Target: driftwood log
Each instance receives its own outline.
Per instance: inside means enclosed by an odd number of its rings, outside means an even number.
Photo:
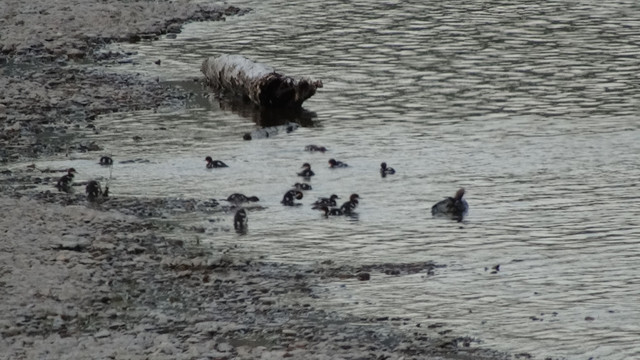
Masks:
[[[322,88],[322,82],[303,78],[296,79],[278,73],[272,68],[263,64],[257,63],[239,55],[229,55],[225,54],[218,57],[210,57],[204,60],[201,69],[208,84],[217,90],[230,92],[247,98],[257,105],[265,107],[276,107],[299,108],[305,100],[314,95],[317,88]]]

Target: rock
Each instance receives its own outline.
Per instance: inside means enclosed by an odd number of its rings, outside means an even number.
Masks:
[[[72,235],[65,235],[53,248],[64,250],[79,251],[83,251],[87,249],[91,245],[91,241],[89,239],[77,237]]]
[[[94,334],[94,337],[97,338],[103,338],[108,337],[112,334],[107,330],[102,330]]]
[[[219,343],[216,347],[218,351],[225,353],[230,352],[233,350],[233,346],[227,343]]]

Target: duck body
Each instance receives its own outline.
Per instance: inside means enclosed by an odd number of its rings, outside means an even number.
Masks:
[[[313,204],[313,208],[331,207],[335,207],[337,205],[336,200],[340,198],[337,195],[333,194],[328,198],[320,198]]]
[[[229,167],[225,163],[219,160],[214,160],[209,156],[208,156],[204,159],[207,161],[206,168],[220,168]]]
[[[331,208],[327,206],[322,206],[317,209],[319,209],[323,211],[325,217],[334,216],[340,216],[344,215],[344,213],[341,209],[337,208]]]
[[[300,204],[294,202],[295,198],[299,200],[303,198],[303,194],[301,191],[297,190],[290,190],[285,193],[285,194],[281,202],[283,205],[288,206],[295,206]]]
[[[247,196],[243,194],[237,193],[235,193],[230,195],[227,199],[228,202],[239,204],[241,203],[252,202],[258,202],[259,198],[255,196]]]
[[[465,192],[464,188],[460,188],[457,192],[454,197],[448,197],[438,202],[431,207],[432,216],[437,217],[447,217],[460,222],[467,215],[469,207],[467,201],[463,197]]]
[[[99,161],[99,164],[104,166],[108,166],[113,165],[113,160],[111,157],[107,156],[102,156]]]
[[[72,191],[72,186],[74,175],[77,171],[73,168],[69,168],[67,171],[67,174],[64,175],[57,181],[56,188],[60,191],[68,193]]]
[[[386,162],[382,162],[381,165],[380,172],[382,177],[386,177],[384,176],[389,175],[395,174],[396,171],[392,168],[387,166]]]
[[[338,161],[332,158],[328,161],[330,169],[331,168],[343,168],[348,167],[348,164],[345,163],[341,161]]]
[[[344,214],[348,215],[352,214],[357,207],[359,203],[359,195],[354,193],[350,196],[350,200],[342,204],[343,205],[339,208]]]
[[[311,169],[311,167],[309,163],[305,163],[302,165],[302,169],[303,169],[301,172],[297,173],[297,175],[305,178],[310,178],[310,177],[315,175],[315,174]]]
[[[234,227],[237,232],[242,232],[246,231],[248,223],[248,218],[245,210],[244,209],[240,209],[236,211],[234,218]]]
[[[312,189],[311,185],[304,183],[295,183],[293,187],[294,189],[299,190],[307,191],[308,190],[312,190]]]

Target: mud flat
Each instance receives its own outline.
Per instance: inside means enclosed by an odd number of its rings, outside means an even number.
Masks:
[[[463,359],[504,358],[499,354],[474,348],[475,339],[447,336],[446,324],[423,325],[411,318],[392,318],[380,313],[362,319],[320,309],[313,291],[328,281],[362,282],[383,274],[394,276],[418,273],[437,275],[439,265],[428,262],[417,264],[376,264],[359,268],[336,266],[330,262],[305,266],[267,263],[254,259],[229,256],[225,249],[206,247],[184,238],[196,238],[201,229],[184,228],[164,220],[176,212],[208,212],[228,216],[230,210],[213,202],[185,199],[112,198],[101,205],[88,203],[82,186],[73,194],[58,193],[53,187],[61,172],[45,172],[28,166],[26,161],[44,154],[60,154],[70,151],[100,151],[100,144],[86,143],[74,134],[80,129],[92,128],[95,117],[103,113],[183,105],[186,95],[175,89],[163,87],[152,79],[83,68],[76,63],[118,57],[122,54],[100,53],[100,45],[112,41],[138,41],[180,30],[180,25],[187,21],[220,20],[229,15],[241,15],[244,11],[231,6],[204,6],[184,0],[164,1],[123,1],[37,0],[33,1],[0,1],[3,11],[0,20],[1,75],[0,88],[0,163],[13,163],[11,170],[0,168],[0,311],[0,358],[9,359],[257,359],[303,358],[310,359]]]

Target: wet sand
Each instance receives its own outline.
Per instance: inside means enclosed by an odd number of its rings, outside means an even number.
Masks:
[[[106,69],[89,71],[73,64],[122,55],[100,53],[100,45],[112,41],[137,41],[180,30],[180,25],[187,21],[218,20],[244,12],[234,7],[203,7],[187,1],[157,2],[142,1],[124,2],[111,0],[98,3],[75,0],[41,1],[0,1],[3,12],[0,25],[1,70],[0,83],[0,163],[12,164],[11,171],[3,168],[0,177],[0,224],[0,269],[2,316],[0,324],[2,359],[56,358],[175,359],[253,359],[257,358],[358,359],[442,358],[451,359],[503,358],[501,354],[474,349],[475,338],[441,336],[447,328],[422,326],[409,318],[391,318],[379,313],[363,319],[321,310],[314,302],[314,289],[328,281],[365,281],[380,274],[400,276],[412,273],[437,271],[438,264],[381,264],[358,268],[336,267],[330,262],[305,267],[262,262],[258,259],[236,258],[193,242],[189,244],[171,235],[178,232],[196,237],[201,229],[187,229],[154,219],[171,216],[174,211],[230,212],[228,208],[195,200],[113,198],[100,205],[88,203],[82,185],[72,194],[58,193],[53,186],[62,172],[17,165],[41,156],[93,150],[99,158],[100,144],[86,143],[77,133],[79,129],[92,129],[92,121],[102,113],[183,105],[187,95],[143,77],[110,73]],[[44,183],[52,190],[38,190]],[[413,326],[414,331],[399,331]]]

